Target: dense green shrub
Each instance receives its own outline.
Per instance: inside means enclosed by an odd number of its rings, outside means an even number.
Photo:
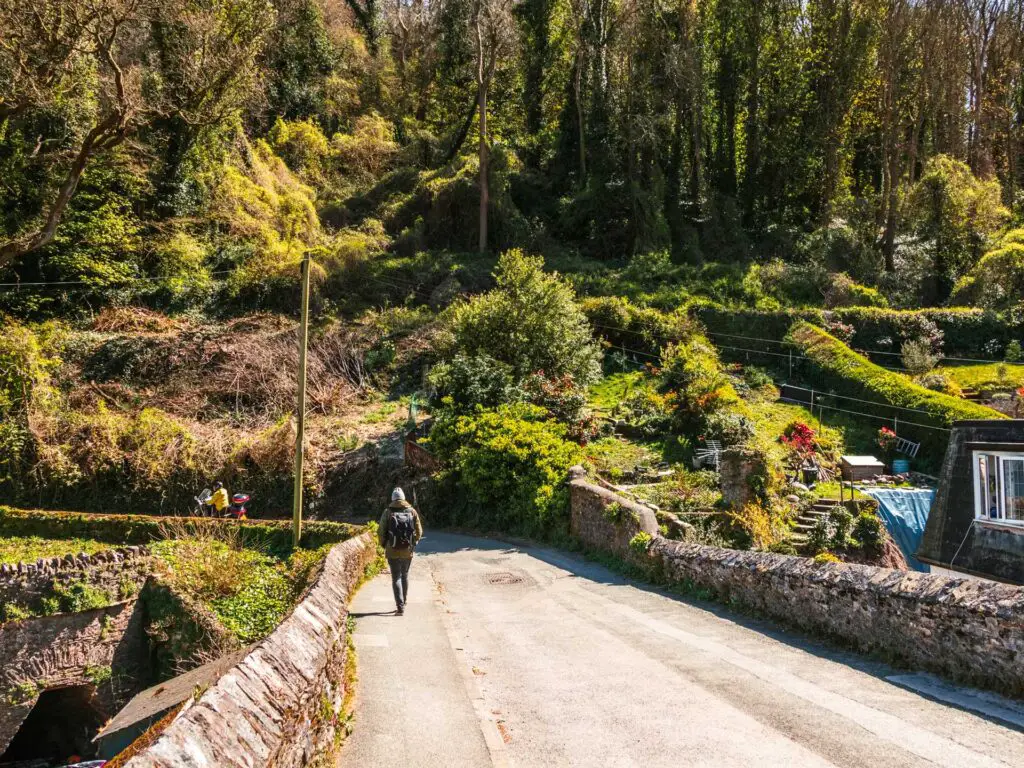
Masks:
[[[509,365],[485,355],[469,356],[459,353],[449,360],[438,363],[429,373],[428,380],[433,390],[433,406],[449,409],[458,414],[471,413],[478,406],[485,408],[495,408],[500,405],[522,399],[524,394],[517,385]]]
[[[848,547],[851,532],[854,522],[854,518],[852,514],[842,506],[833,508],[829,513],[829,517],[830,521],[833,526],[833,533],[831,549],[836,550],[840,550]]]
[[[685,432],[699,431],[708,424],[711,417],[726,409],[741,410],[741,401],[724,370],[712,345],[702,336],[694,336],[691,340],[667,347],[662,359],[663,384],[673,393],[679,428]]]
[[[867,307],[888,307],[888,300],[876,289],[857,283],[844,273],[830,275],[831,283],[825,295],[825,306],[830,308],[862,306]]]
[[[447,467],[448,481],[456,484],[464,496],[464,510],[448,510],[454,516],[453,522],[464,522],[487,528],[540,535],[564,531],[568,522],[568,492],[565,482],[569,467],[582,461],[582,454],[578,446],[566,439],[566,428],[545,418],[545,412],[539,407],[522,404],[501,407],[496,410],[480,412],[471,416],[450,416],[439,419],[430,435],[429,444]]]
[[[540,372],[553,377],[570,374],[581,387],[591,384],[599,375],[599,351],[592,338],[591,329],[570,288],[558,275],[543,272],[543,259],[514,250],[506,253],[499,260],[495,275],[497,286],[494,290],[455,305],[450,309],[446,318],[451,337],[441,350],[446,358],[460,353],[469,356],[487,356],[508,365],[516,379],[521,381],[531,374]]]
[[[630,350],[657,354],[666,344],[682,341],[695,331],[694,323],[685,312],[665,312],[648,307],[639,306],[622,297],[609,296],[584,299],[581,305],[596,334],[604,338],[612,345]]]
[[[1005,310],[1024,305],[1024,243],[1013,242],[999,247],[986,253],[956,285],[951,298],[951,302],[975,305],[994,310]]]
[[[646,387],[639,387],[631,392],[618,402],[612,412],[612,416],[625,422],[631,427],[638,430],[647,437],[655,437],[668,431],[672,417],[672,398]]]
[[[1006,418],[1002,414],[989,408],[926,389],[902,374],[892,372],[872,363],[824,331],[804,321],[799,321],[793,325],[790,336],[801,356],[799,366],[822,389],[831,389],[840,394],[861,398],[869,402],[857,404],[858,409],[889,418],[905,419],[899,431],[928,446],[929,452],[936,458],[944,453],[948,435],[940,430],[913,426],[914,423],[948,429],[954,420]],[[920,412],[899,411],[869,404],[873,402],[913,409]]]
[[[859,514],[854,523],[852,538],[865,554],[871,557],[881,554],[885,536],[883,522],[878,515],[872,512],[864,511]]]
[[[802,319],[822,328],[830,318],[851,325],[855,330],[851,343],[854,348],[891,353],[877,357],[882,364],[892,366],[898,358],[901,342],[920,336],[922,319],[932,322],[943,335],[944,355],[972,358],[984,357],[983,351],[987,343],[995,339],[1003,349],[1014,338],[1024,338],[1024,326],[1018,321],[979,309],[957,307],[944,309],[900,310],[871,307],[850,307],[830,311],[815,309],[789,309],[773,311],[735,310],[713,305],[695,305],[692,312],[705,325],[716,343],[758,351],[777,353],[785,352],[779,344],[763,342],[759,339],[782,340],[795,320]],[[781,358],[765,354],[760,362],[774,367]],[[753,340],[715,334],[732,334],[738,337],[757,337]],[[744,356],[757,357],[744,352]]]

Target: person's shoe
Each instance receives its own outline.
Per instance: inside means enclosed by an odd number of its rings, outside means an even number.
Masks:
[[[398,606],[395,611],[396,615],[400,615],[398,616],[404,615],[404,606]]]

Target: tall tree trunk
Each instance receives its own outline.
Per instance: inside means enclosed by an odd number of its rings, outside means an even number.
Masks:
[[[478,94],[479,124],[479,182],[480,192],[479,215],[479,251],[484,254],[487,250],[488,228],[488,210],[489,200],[488,177],[487,115],[487,84],[481,79]]]
[[[580,53],[576,59],[576,64],[574,76],[574,87],[577,117],[578,146],[580,173],[580,187],[585,186],[587,174],[585,116],[582,97],[582,74],[584,65],[584,57]]]
[[[749,228],[754,222],[754,215],[757,199],[757,186],[760,164],[760,70],[761,0],[752,0],[752,7],[748,21],[747,52],[749,72],[748,77],[745,130],[746,136],[746,147],[743,184],[743,221]]]

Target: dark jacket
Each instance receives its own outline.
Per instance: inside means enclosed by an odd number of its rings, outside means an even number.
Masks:
[[[385,555],[387,559],[407,559],[413,557],[413,550],[423,534],[422,524],[419,516],[415,509],[405,500],[399,500],[391,503],[380,519],[378,527],[378,539],[380,546],[385,547]],[[415,531],[413,541],[413,548],[396,550],[387,545],[387,533],[389,517],[393,511],[409,510],[413,513],[415,524]]]

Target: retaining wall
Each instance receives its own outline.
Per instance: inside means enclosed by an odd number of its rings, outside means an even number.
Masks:
[[[33,563],[7,564],[0,565],[0,616],[5,615],[2,609],[9,601],[24,607],[34,605],[40,598],[52,595],[55,583],[64,586],[78,582],[84,582],[116,596],[127,589],[137,593],[151,570],[146,547],[132,546],[105,551],[91,555],[81,554],[41,559]]]
[[[333,547],[317,580],[293,612],[272,634],[252,648],[251,652],[188,707],[151,746],[127,762],[126,768],[153,768],[217,766],[296,768],[310,764],[314,758],[330,749],[339,726],[338,717],[344,696],[343,672],[347,653],[347,607],[350,594],[376,555],[376,543],[368,532]]]
[[[959,579],[852,564],[816,563],[811,559],[769,553],[728,550],[665,539],[655,532],[645,556],[627,544],[643,526],[629,515],[613,524],[604,510],[613,501],[625,507],[631,502],[590,483],[576,474],[571,482],[572,533],[587,546],[641,562],[662,578],[708,590],[720,599],[738,602],[785,623],[817,635],[829,637],[862,651],[877,653],[904,664],[1019,697],[1024,696],[1024,588],[970,579]]]

